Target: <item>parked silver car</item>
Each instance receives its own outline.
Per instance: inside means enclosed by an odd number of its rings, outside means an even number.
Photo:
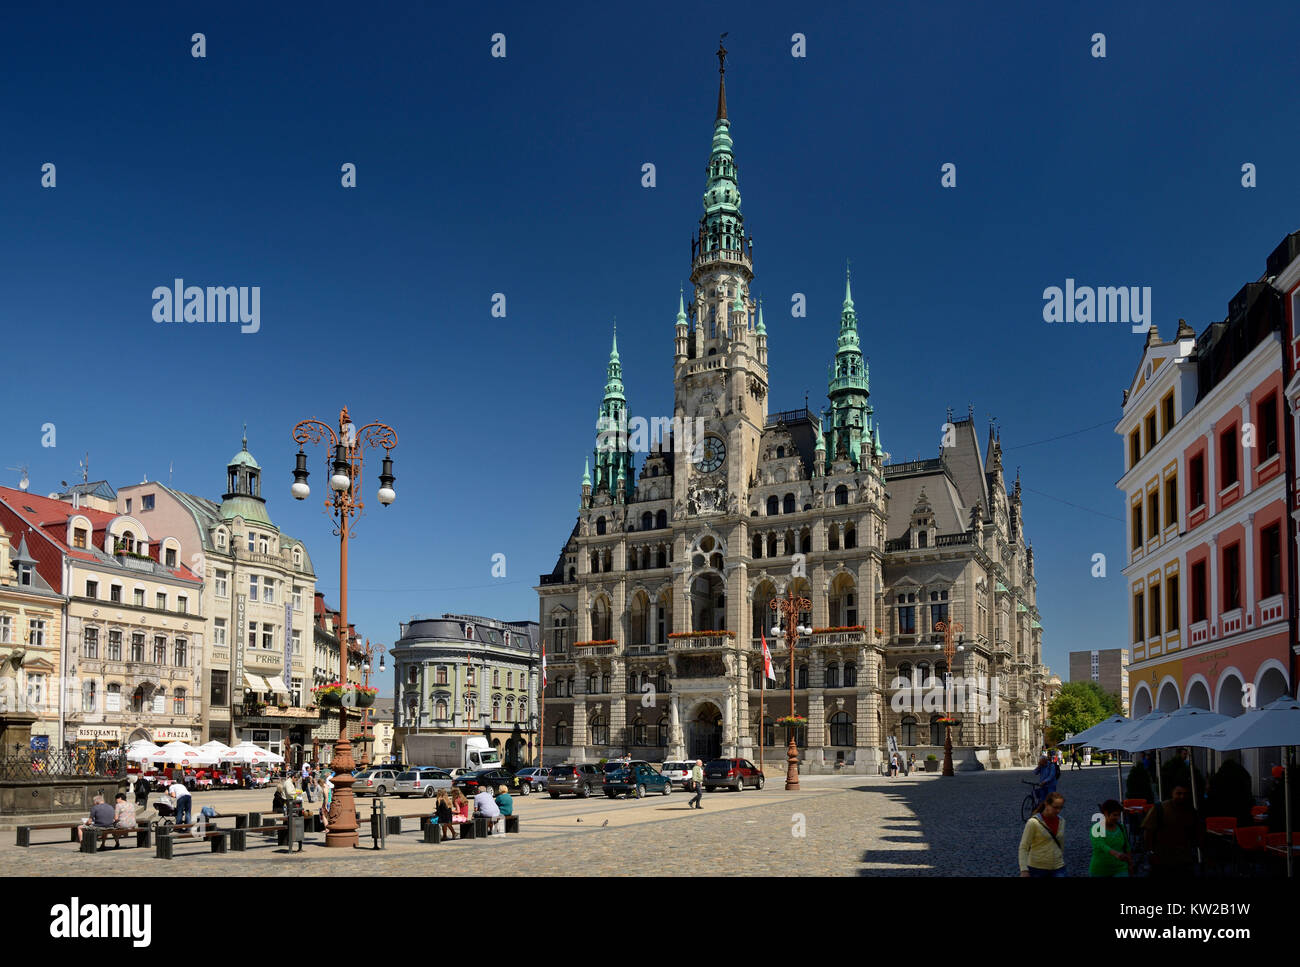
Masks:
[[[399,774],[397,770],[389,768],[374,768],[356,774],[354,778],[353,791],[354,795],[372,795],[383,796],[395,791],[397,778]]]
[[[689,761],[670,761],[664,762],[661,770],[664,775],[669,778],[675,788],[684,789],[687,782],[690,778],[694,767],[694,760]]]
[[[402,799],[413,795],[432,798],[439,789],[451,791],[453,778],[445,771],[429,767],[411,769],[398,774],[392,791]]]

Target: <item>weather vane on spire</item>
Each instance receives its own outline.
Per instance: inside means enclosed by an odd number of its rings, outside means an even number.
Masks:
[[[729,32],[723,32],[720,36],[718,55],[720,66],[720,73],[725,73],[725,58],[727,51],[723,43],[726,36],[728,36]]]

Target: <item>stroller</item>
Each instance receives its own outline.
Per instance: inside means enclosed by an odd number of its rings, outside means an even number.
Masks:
[[[153,807],[157,812],[157,817],[150,825],[157,826],[170,827],[174,825],[175,809],[169,801],[164,798],[154,803]]]

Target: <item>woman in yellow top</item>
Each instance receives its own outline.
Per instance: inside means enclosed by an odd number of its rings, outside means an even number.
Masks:
[[[1065,798],[1058,792],[1050,792],[1024,827],[1019,848],[1020,877],[1062,877],[1066,876],[1064,851],[1065,833],[1065,820],[1060,814]]]

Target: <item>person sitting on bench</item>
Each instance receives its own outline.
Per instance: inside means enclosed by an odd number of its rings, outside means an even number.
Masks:
[[[450,834],[453,829],[453,810],[450,799],[446,790],[438,790],[437,794],[433,819],[442,828],[442,832]]]
[[[125,793],[118,793],[116,796],[114,826],[123,829],[136,829],[137,821],[135,807],[127,801]]]
[[[454,787],[452,794],[453,815],[452,820],[454,827],[470,822],[470,802],[460,787]]]
[[[473,799],[477,816],[485,817],[489,822],[489,832],[493,831],[500,822],[501,812],[494,799],[490,788],[483,785]]]
[[[102,795],[96,794],[93,798],[89,819],[76,829],[78,842],[82,840],[83,831],[87,829],[95,830],[114,827],[115,814],[114,807],[107,804]]]

